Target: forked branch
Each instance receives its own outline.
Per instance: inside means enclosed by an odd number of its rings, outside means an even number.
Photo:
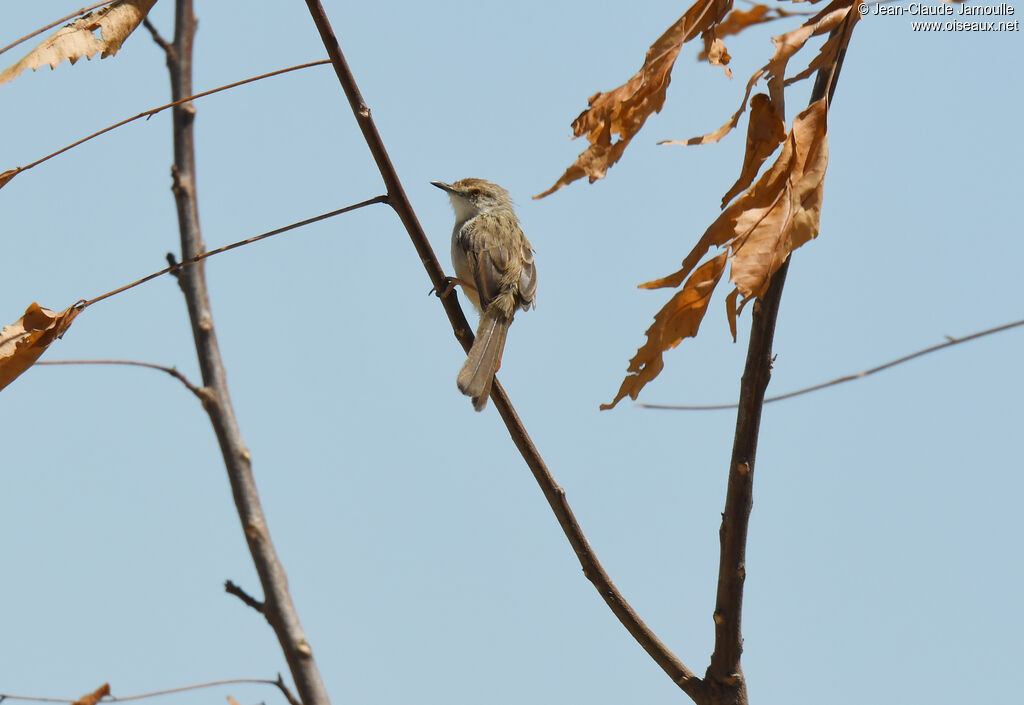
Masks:
[[[178,281],[185,296],[204,385],[210,396],[205,406],[221,449],[239,518],[264,594],[264,615],[274,630],[285,656],[301,702],[305,705],[328,705],[329,699],[310,647],[306,639],[288,589],[285,571],[276,553],[261,505],[251,466],[251,457],[242,437],[229,395],[225,371],[216,336],[203,263],[199,262],[180,270]],[[174,106],[173,113],[174,158],[172,187],[177,207],[183,262],[197,257],[206,251],[199,224],[193,125],[195,114],[194,104],[188,102]],[[191,0],[176,0],[174,40],[166,48],[167,63],[171,78],[172,100],[177,101],[192,94],[192,56],[196,21]]]

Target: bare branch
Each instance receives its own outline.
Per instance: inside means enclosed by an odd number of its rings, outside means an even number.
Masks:
[[[1024,320],[1020,320],[981,331],[960,338],[948,337],[947,341],[915,352],[858,373],[847,375],[814,385],[783,394],[765,398],[765,404],[792,398],[848,382],[858,380],[925,355],[956,345],[1024,325]],[[640,403],[635,406],[649,409],[699,411],[735,409],[737,404],[697,405],[671,405]]]
[[[251,684],[271,685],[280,689],[288,699],[291,705],[301,705],[289,692],[279,674],[277,680],[245,678],[221,680],[178,687],[157,691],[120,697],[109,695],[104,698],[102,702],[121,702],[145,699],[164,695],[173,694],[228,685]],[[0,694],[0,702],[6,699],[29,702],[62,703],[73,703],[76,698],[59,698],[15,695],[11,694]]]
[[[678,685],[697,702],[703,702],[703,686],[700,680],[667,648],[638,616],[607,575],[586,539],[566,500],[564,490],[558,486],[526,431],[501,385],[495,380],[491,393],[491,397],[513,440],[533,474],[582,565],[585,574],[627,630]],[[467,352],[472,347],[473,335],[456,297],[442,295],[447,289],[448,281],[426,237],[401,184],[374,123],[369,108],[364,102],[329,21],[319,0],[305,0],[308,6],[356,119],[387,188],[390,206],[395,210],[406,229],[446,312],[456,337]]]
[[[303,705],[288,688],[285,683],[280,673],[279,672],[275,684],[283,694],[290,704],[291,705]]]
[[[292,230],[342,214],[350,212],[370,205],[387,202],[387,196],[382,195],[348,206],[296,222],[270,231],[208,251],[203,251],[193,257],[180,262],[173,261],[169,266],[135,281],[81,303],[83,308],[133,288],[165,274],[178,274],[182,269],[200,262],[213,256]],[[168,262],[174,260],[173,254],[168,254]]]
[[[303,705],[328,705],[329,698],[288,589],[286,574],[273,545],[252,472],[250,453],[244,442],[230,398],[223,361],[220,354],[205,277],[205,266],[201,262],[181,270],[179,282],[186,300],[204,384],[210,391],[214,400],[204,405],[220,445],[239,518],[266,600],[264,614],[277,636]],[[193,126],[195,114],[194,103],[181,101],[192,94],[192,56],[196,21],[191,0],[176,0],[173,51],[167,53],[173,100],[180,103],[173,108],[174,164],[172,169],[173,191],[177,205],[183,260],[193,260],[205,251],[199,223]]]
[[[0,188],[19,174],[26,171],[108,132],[140,119],[149,118],[165,110],[214,94],[268,78],[295,71],[330,63],[329,60],[320,60],[273,71],[241,80],[179,99],[170,103],[147,110],[108,126],[61,148],[24,166],[19,166],[4,172],[5,177],[0,183]],[[172,57],[174,48],[162,38],[147,18],[143,22],[154,36],[154,40]]]
[[[204,390],[194,385],[181,373],[175,368],[142,361],[103,359],[81,359],[79,360],[66,360],[40,361],[34,364],[39,365],[116,365],[137,366],[162,371],[177,379],[202,402],[209,398]]]

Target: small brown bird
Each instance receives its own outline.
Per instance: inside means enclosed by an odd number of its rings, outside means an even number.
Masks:
[[[457,281],[481,316],[474,343],[457,378],[459,391],[471,398],[475,409],[480,412],[486,405],[494,375],[500,364],[507,333],[517,309],[530,310],[535,304],[537,277],[532,246],[523,233],[513,209],[510,196],[504,188],[483,179],[467,178],[452,183],[430,182],[448,193],[455,212],[451,251]]]

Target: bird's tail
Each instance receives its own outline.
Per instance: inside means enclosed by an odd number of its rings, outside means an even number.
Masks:
[[[495,372],[501,359],[508,329],[511,321],[499,313],[486,311],[481,318],[473,345],[466,360],[457,377],[457,384],[460,391],[471,398],[475,410],[481,411],[486,405]]]

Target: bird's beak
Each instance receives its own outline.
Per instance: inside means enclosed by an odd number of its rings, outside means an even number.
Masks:
[[[431,181],[430,183],[435,186],[449,193],[458,195],[459,193],[453,186],[444,182],[436,181]]]

